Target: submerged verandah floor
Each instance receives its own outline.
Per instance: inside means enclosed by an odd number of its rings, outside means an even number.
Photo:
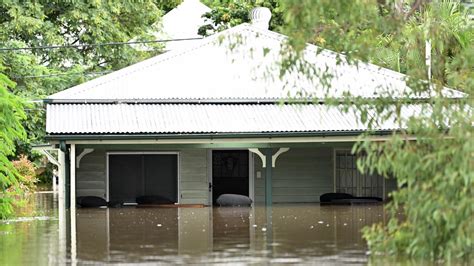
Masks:
[[[155,262],[178,263],[231,263],[235,262],[248,263],[280,262],[299,263],[330,262],[363,264],[367,262],[367,247],[359,232],[364,226],[384,221],[383,205],[323,206],[316,204],[275,204],[271,209],[260,205],[253,208],[221,208],[217,207],[193,208],[136,208],[132,207],[109,209],[77,209],[76,244],[71,246],[71,236],[68,230],[66,248],[61,248],[59,242],[57,203],[57,196],[53,194],[35,194],[30,205],[23,209],[22,217],[0,222],[0,265],[21,264],[44,264],[59,263],[74,260],[78,262]]]

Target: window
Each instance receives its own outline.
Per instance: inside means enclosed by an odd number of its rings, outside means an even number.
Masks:
[[[384,190],[384,178],[377,174],[362,174],[357,168],[357,156],[352,154],[350,150],[335,150],[335,172],[336,192],[341,193],[346,193],[361,197],[379,197],[383,198]]]

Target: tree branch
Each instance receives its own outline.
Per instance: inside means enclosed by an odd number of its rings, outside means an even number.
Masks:
[[[416,0],[414,4],[412,6],[410,10],[404,15],[404,19],[406,20],[410,17],[415,13],[415,11],[419,10],[419,8],[420,8],[422,4],[424,4],[425,1],[423,0]]]

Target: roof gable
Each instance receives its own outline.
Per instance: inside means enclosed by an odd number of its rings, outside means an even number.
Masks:
[[[202,17],[206,13],[211,11],[212,9],[202,3],[198,0],[184,0],[183,2],[163,16],[162,23],[163,32],[165,34],[165,38],[176,39],[201,38],[198,32],[199,27],[205,23],[207,19]],[[170,42],[166,43],[166,50],[171,50],[183,48],[193,43],[193,39],[188,41],[184,41]],[[156,38],[163,38],[163,33],[155,33]]]
[[[145,102],[229,102],[278,101],[289,97],[298,98],[323,98],[328,95],[334,97],[341,97],[349,91],[351,95],[367,98],[374,98],[386,93],[396,96],[400,96],[409,89],[404,82],[405,75],[367,63],[352,65],[346,63],[338,64],[338,54],[309,44],[304,51],[304,61],[324,75],[333,77],[329,80],[320,77],[309,78],[295,71],[287,73],[280,78],[281,69],[276,63],[281,60],[281,53],[285,52],[283,44],[287,38],[280,34],[254,27],[249,24],[243,24],[198,41],[193,46],[165,53],[52,95],[48,99],[60,102],[112,102],[116,101]],[[450,90],[453,96],[461,97],[460,93]],[[325,90],[324,82],[329,82],[329,91]]]

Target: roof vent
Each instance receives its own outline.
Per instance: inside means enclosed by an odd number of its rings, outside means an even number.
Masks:
[[[267,30],[269,29],[269,23],[272,15],[270,9],[269,9],[265,7],[256,7],[250,11],[249,16],[252,25],[259,28]]]

